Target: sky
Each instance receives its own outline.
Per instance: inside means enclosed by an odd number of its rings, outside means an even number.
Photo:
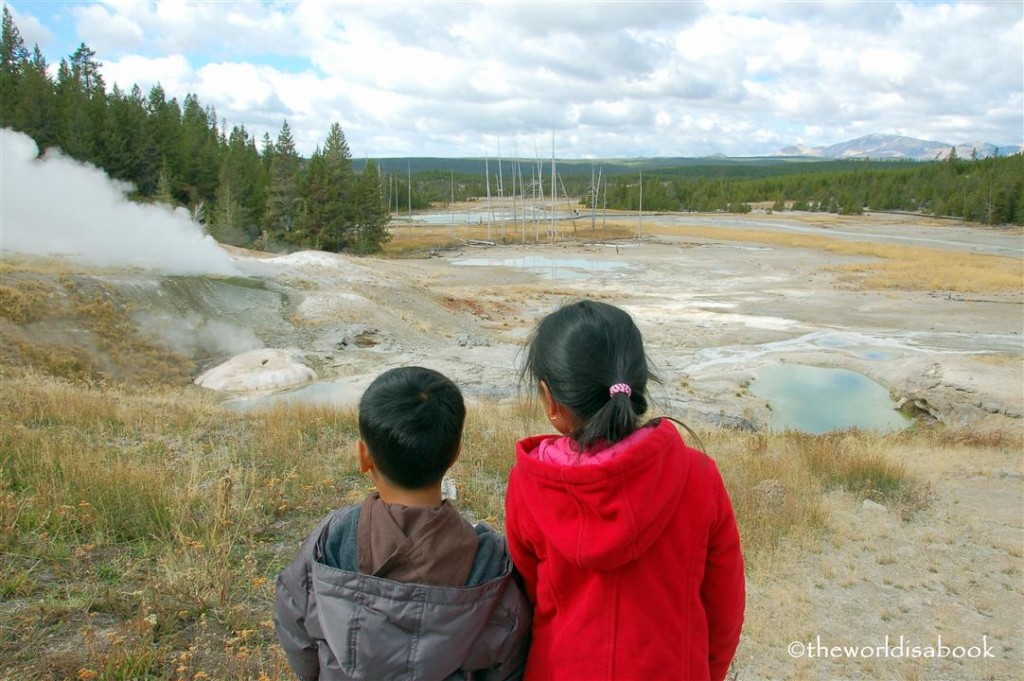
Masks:
[[[115,83],[126,92],[136,83],[146,92],[157,83],[181,101],[192,92],[230,128],[242,124],[259,139],[267,131],[274,139],[287,119],[300,154],[307,156],[325,140],[332,121],[340,123],[354,157],[551,157],[553,145],[558,158],[626,158],[668,156],[765,156],[790,145],[827,146],[869,134],[894,134],[953,144],[987,142],[1000,146],[1024,144],[1024,0],[989,2],[755,2],[739,0],[708,2],[334,2],[327,0],[272,2],[110,0],[90,3],[16,1],[7,4],[28,48],[37,43],[53,68],[83,42],[96,52],[108,88]]]

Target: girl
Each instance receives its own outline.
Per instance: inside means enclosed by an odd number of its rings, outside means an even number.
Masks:
[[[525,679],[724,679],[738,644],[745,604],[743,561],[732,506],[715,463],[703,453],[686,445],[671,419],[638,420],[648,409],[647,384],[650,374],[640,333],[627,312],[608,304],[585,300],[561,308],[542,320],[530,339],[522,378],[536,383],[547,415],[558,435],[531,436],[519,442],[506,497],[507,534],[512,557],[535,607],[532,641]]]

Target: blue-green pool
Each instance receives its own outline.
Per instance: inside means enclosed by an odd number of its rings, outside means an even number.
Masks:
[[[596,273],[628,268],[628,263],[616,261],[600,260],[593,260],[582,258],[554,258],[543,256],[525,256],[512,258],[468,258],[452,260],[452,264],[464,266],[498,266],[528,270],[552,279],[573,280],[587,279]]]
[[[770,427],[778,430],[791,429],[814,433],[822,433],[837,429],[856,428],[884,431],[898,430],[911,425],[911,420],[896,411],[887,389],[862,374],[845,369],[825,368],[793,364],[781,364],[762,369],[750,387],[751,393],[765,400],[770,406],[772,414]]]

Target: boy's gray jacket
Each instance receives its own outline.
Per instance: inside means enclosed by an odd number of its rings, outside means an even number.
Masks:
[[[479,549],[468,587],[440,587],[397,582],[358,573],[355,537],[359,513],[358,504],[332,512],[308,538],[294,562],[278,576],[275,609],[276,631],[293,670],[303,679],[336,680],[361,679],[517,679],[523,671],[528,644],[531,613],[525,597],[516,580],[503,538],[482,524],[477,526]]]

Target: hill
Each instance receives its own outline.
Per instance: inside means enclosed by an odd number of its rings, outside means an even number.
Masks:
[[[954,144],[917,139],[900,135],[884,134],[872,134],[836,144],[811,148],[801,145],[786,147],[776,152],[775,156],[842,159],[847,158],[896,159],[925,161],[942,160],[948,158],[953,147],[960,158],[971,158],[972,154],[980,158],[1011,155],[1022,151],[1024,145],[1009,145],[999,146],[986,142],[967,142]]]
[[[555,158],[558,172],[566,176],[589,175],[594,168],[601,168],[606,175],[635,174],[638,170],[649,171],[672,169],[713,169],[744,166],[761,167],[797,163],[809,163],[842,159],[932,161],[946,159],[954,147],[959,158],[1006,156],[1024,151],[1024,144],[996,144],[979,141],[953,144],[945,142],[922,140],[894,134],[870,134],[855,139],[826,146],[810,147],[799,144],[785,147],[768,156],[743,156],[731,157],[721,154],[699,157],[654,157],[577,159]],[[449,171],[470,175],[481,175],[488,171],[495,176],[498,172],[499,158],[459,157],[383,157],[374,160],[382,172],[399,174],[435,171]],[[539,174],[547,175],[552,161],[550,156],[528,158],[520,157],[515,161],[521,164],[524,177],[534,168],[543,167]],[[510,172],[513,158],[500,159],[506,173]],[[366,159],[353,159],[354,168],[359,170],[365,167]]]

